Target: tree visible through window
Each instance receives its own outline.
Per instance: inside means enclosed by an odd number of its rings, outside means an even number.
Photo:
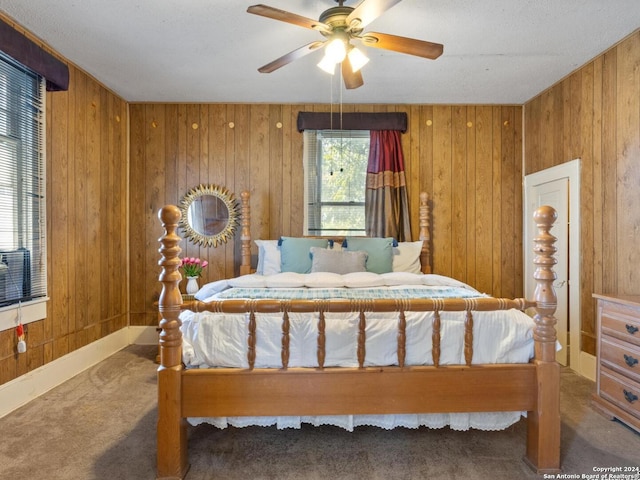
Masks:
[[[307,208],[305,210],[305,235],[365,235],[365,196],[367,167],[369,152],[369,131],[305,130],[304,134],[305,154],[305,199]]]

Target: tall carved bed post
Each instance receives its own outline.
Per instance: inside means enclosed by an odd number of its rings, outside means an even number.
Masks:
[[[240,275],[251,274],[251,246],[250,223],[250,208],[249,201],[250,193],[244,190],[241,194],[241,256]]]
[[[558,262],[554,255],[557,250],[554,245],[556,238],[549,233],[557,217],[556,211],[547,205],[535,210],[534,219],[538,229],[538,234],[534,239],[534,248],[536,269],[534,275],[536,282],[535,296],[536,308],[534,334],[534,348],[537,377],[537,409],[528,413],[527,445],[526,460],[540,473],[560,472],[560,399],[559,384],[560,368],[555,358],[556,346],[556,320],[554,316],[557,306],[557,298],[553,285],[556,275],[552,267]]]
[[[423,241],[420,257],[422,268],[422,273],[428,274],[432,273],[431,255],[430,220],[430,214],[428,194],[425,192],[421,192],[419,196],[420,201],[419,206],[419,240]]]
[[[181,240],[176,231],[180,217],[180,210],[174,206],[165,206],[158,214],[166,233],[160,238],[161,246],[159,250],[161,257],[159,265],[163,268],[159,278],[163,285],[159,300],[159,311],[162,317],[159,325],[162,330],[160,334],[160,364],[157,375],[158,387],[157,474],[158,478],[183,478],[188,468],[186,423],[181,414],[181,392],[182,354],[181,350],[182,340],[179,317],[182,300],[179,283],[182,278],[179,269],[181,261],[179,257],[181,250],[178,244]]]

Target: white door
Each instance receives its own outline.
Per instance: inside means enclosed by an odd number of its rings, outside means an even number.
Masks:
[[[556,360],[563,365],[568,365],[569,337],[568,332],[569,284],[569,179],[565,177],[544,183],[529,186],[527,193],[526,221],[529,226],[525,239],[528,256],[525,256],[527,264],[531,268],[527,272],[525,278],[525,298],[533,299],[535,288],[535,281],[532,276],[535,269],[533,262],[533,239],[537,231],[533,216],[535,209],[543,205],[550,205],[557,211],[558,217],[551,231],[557,239],[555,245],[557,249],[556,256],[558,262],[554,268],[557,278],[554,284],[558,302],[555,315],[557,320],[557,338],[563,348],[556,353]]]
[[[589,378],[595,378],[594,359],[585,358],[585,354],[581,350],[580,333],[581,329],[580,280],[580,158],[525,176],[524,183],[524,201],[525,219],[524,224],[525,292],[529,299],[535,288],[532,242],[534,223],[532,218],[535,208],[541,204],[549,204],[557,210],[559,217],[551,231],[558,239],[556,246],[557,250],[556,257],[561,260],[556,267],[557,277],[555,285],[558,296],[557,324],[558,338],[563,347],[556,357],[564,364],[568,361],[571,369]]]

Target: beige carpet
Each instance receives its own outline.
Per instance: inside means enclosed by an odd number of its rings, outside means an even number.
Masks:
[[[307,428],[280,431],[274,428],[218,429],[208,426],[190,427],[190,470],[187,480],[222,479],[323,479],[367,480],[410,479],[540,479],[545,477],[533,474],[523,462],[525,429],[522,421],[507,430],[498,432],[399,429],[387,431],[372,427],[360,428],[351,433],[333,427]],[[0,479],[84,480],[97,479],[155,479],[155,432],[156,408],[155,347],[130,346],[0,420]],[[640,466],[640,435],[617,422],[607,420],[590,408],[590,397],[595,384],[564,369],[562,376],[562,461],[565,474],[593,474],[595,467]]]

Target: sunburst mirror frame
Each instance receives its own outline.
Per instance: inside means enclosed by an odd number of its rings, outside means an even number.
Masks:
[[[229,238],[232,238],[238,225],[240,210],[238,203],[234,197],[226,188],[216,185],[211,184],[205,185],[202,184],[191,189],[183,198],[180,205],[181,217],[179,226],[190,241],[196,244],[209,247],[211,246],[215,247],[223,242],[226,243]],[[197,230],[189,222],[189,209],[195,201],[204,196],[210,196],[222,201],[228,212],[228,220],[225,226],[213,234],[208,234]]]

